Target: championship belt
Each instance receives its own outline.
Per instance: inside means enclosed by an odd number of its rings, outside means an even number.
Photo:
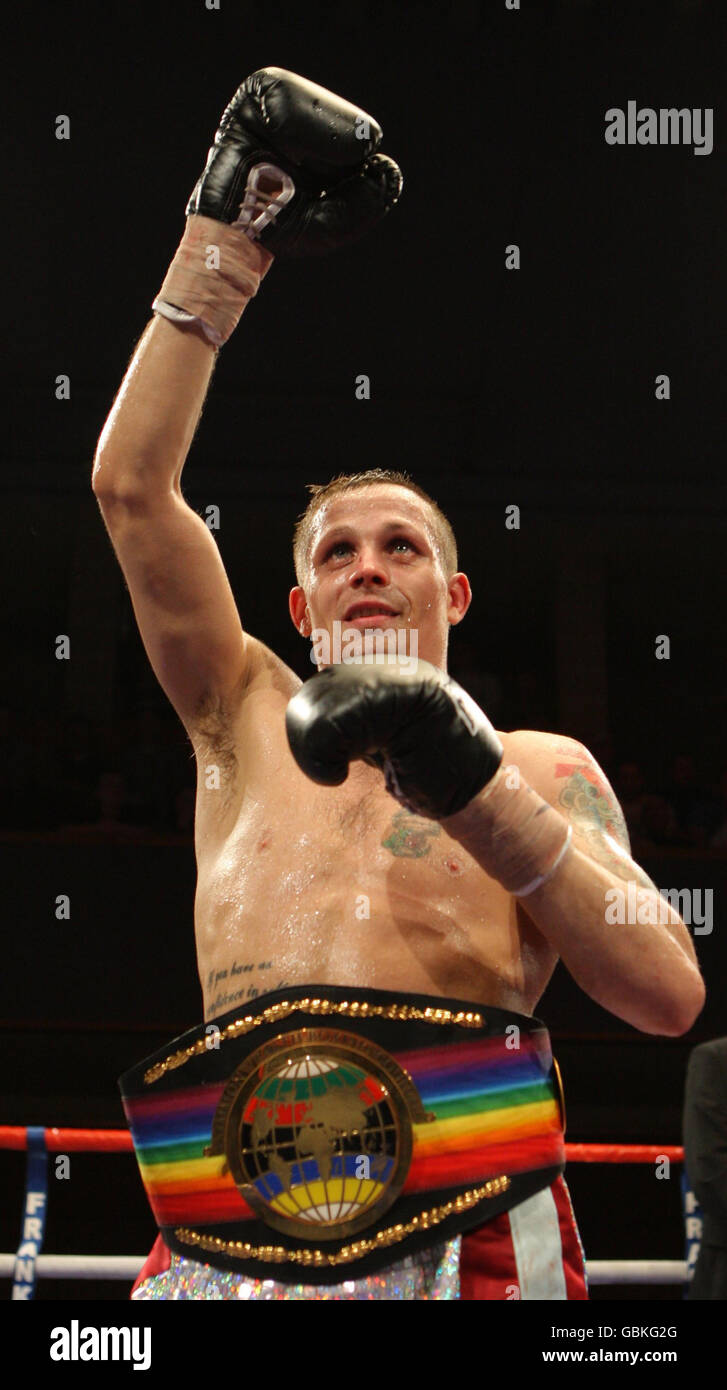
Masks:
[[[333,1283],[370,1274],[428,1246],[480,1225],[552,1183],[564,1168],[562,1090],[547,1030],[539,1020],[460,1000],[311,984],[270,992],[180,1036],[122,1076],[119,1083],[143,1182],[164,1241],[176,1253],[229,1271],[294,1283]]]

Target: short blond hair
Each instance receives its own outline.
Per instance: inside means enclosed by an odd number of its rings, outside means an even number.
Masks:
[[[457,546],[452,526],[434,499],[416,484],[406,472],[375,468],[350,475],[340,474],[325,484],[307,484],[307,489],[311,495],[307,506],[296,522],[293,539],[293,557],[297,583],[303,588],[308,564],[315,517],[322,506],[332,498],[346,492],[378,485],[394,485],[406,488],[425,501],[431,510],[436,543],[443,570],[447,579],[458,570]]]

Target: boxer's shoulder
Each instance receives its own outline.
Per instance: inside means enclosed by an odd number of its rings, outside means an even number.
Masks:
[[[559,801],[564,782],[574,778],[586,778],[592,785],[596,780],[604,789],[610,789],[607,779],[593,756],[584,744],[563,734],[532,730],[518,730],[500,735],[504,749],[503,763],[517,768],[524,779],[547,800],[554,803]]]
[[[529,770],[554,770],[557,764],[567,761],[573,762],[594,763],[595,761],[587,748],[577,740],[562,734],[536,730],[523,729],[499,734],[504,747],[504,761],[516,763],[527,778]]]
[[[626,848],[630,848],[627,825],[617,797],[605,773],[589,749],[579,741],[564,735],[525,730],[503,736],[504,763],[516,766],[527,783],[571,822],[576,830],[589,836],[606,835]]]

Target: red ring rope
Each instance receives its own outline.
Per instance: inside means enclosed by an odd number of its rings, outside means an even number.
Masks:
[[[652,1163],[665,1157],[678,1163],[684,1159],[683,1146],[671,1145],[620,1144],[614,1143],[604,1144],[569,1143],[564,1146],[567,1162],[610,1163]],[[122,1129],[50,1128],[45,1129],[46,1145],[49,1152],[106,1152],[110,1153],[133,1152],[133,1145],[130,1133]],[[25,1150],[27,1146],[27,1132],[25,1126],[0,1126],[0,1149]]]

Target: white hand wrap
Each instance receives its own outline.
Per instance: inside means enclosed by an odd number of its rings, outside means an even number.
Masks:
[[[512,776],[513,769],[501,766],[486,788],[479,795],[478,802],[483,803],[493,818],[489,833],[488,870],[514,897],[526,897],[544,884],[555,872],[565,855],[572,840],[572,828],[558,812],[524,782],[512,787],[507,786],[508,775]]]
[[[151,306],[154,312],[178,322],[198,322],[211,344],[218,347],[226,343],[236,327],[247,304],[256,293],[274,257],[242,230],[194,213],[187,220],[184,234],[158,295]],[[216,269],[207,262],[216,258],[219,263]]]

